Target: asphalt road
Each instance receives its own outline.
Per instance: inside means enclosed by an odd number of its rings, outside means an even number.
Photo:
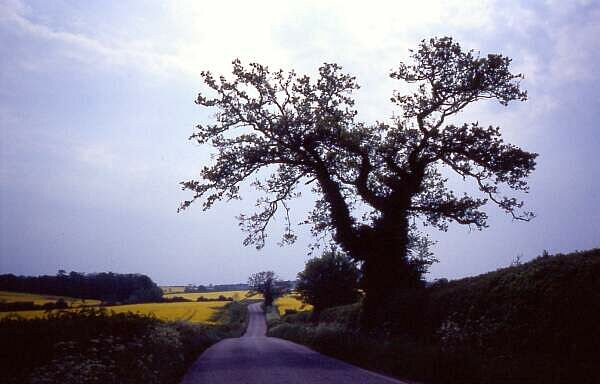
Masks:
[[[282,339],[266,337],[266,322],[259,303],[249,305],[249,323],[245,335],[240,338],[225,339],[206,350],[198,359],[183,379],[182,384],[199,384],[203,383],[220,384],[313,384],[336,383],[350,384],[354,383],[369,384],[407,384],[400,381],[375,373],[364,370],[343,362],[320,354],[306,347]]]

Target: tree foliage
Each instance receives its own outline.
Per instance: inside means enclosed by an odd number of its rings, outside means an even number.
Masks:
[[[264,271],[253,274],[249,277],[248,282],[249,288],[252,293],[259,293],[263,295],[265,306],[271,306],[275,298],[281,295],[285,290],[283,282],[279,280],[275,273],[272,271]]]
[[[72,271],[68,274],[63,270],[59,270],[56,276],[45,275],[39,276],[16,276],[12,274],[0,275],[0,290],[64,296],[86,299],[96,299],[108,302],[127,302],[131,303],[142,302],[158,302],[162,300],[162,290],[148,276],[140,274],[120,274],[109,272],[86,274]]]
[[[360,295],[358,289],[360,274],[358,269],[351,259],[341,253],[334,250],[330,250],[323,253],[321,257],[312,258],[306,262],[305,269],[298,274],[298,279],[296,287],[296,291],[300,294],[304,301],[314,306],[314,313],[319,313],[326,308],[353,303],[357,301]]]
[[[450,36],[422,41],[412,55],[412,63],[402,63],[389,76],[409,86],[409,92],[395,91],[391,100],[401,111],[387,122],[365,123],[357,121],[353,93],[359,87],[354,77],[344,73],[338,64],[324,63],[316,79],[290,71],[270,71],[267,66],[255,63],[245,66],[238,60],[233,61],[233,78],[215,77],[209,72],[201,73],[211,95],[200,93],[196,101],[198,105],[216,110],[213,123],[199,125],[191,138],[201,144],[209,144],[217,150],[213,164],[203,167],[199,179],[182,182],[183,188],[193,191],[193,198],[182,203],[182,210],[199,198],[206,210],[219,201],[240,198],[240,186],[247,181],[264,194],[257,202],[258,212],[240,216],[241,225],[248,235],[244,243],[263,247],[268,225],[280,209],[286,221],[283,243],[293,242],[295,238],[290,219],[288,202],[299,195],[301,184],[311,185],[316,198],[315,207],[307,219],[315,234],[330,233],[343,250],[356,260],[363,262],[367,293],[366,312],[381,305],[368,299],[393,288],[413,286],[423,271],[409,262],[410,227],[417,220],[445,231],[450,221],[481,229],[487,226],[487,215],[483,208],[486,203],[496,205],[517,220],[530,220],[534,214],[523,210],[519,194],[528,190],[526,179],[534,169],[536,156],[502,140],[499,127],[481,125],[477,122],[455,124],[456,116],[469,105],[481,100],[494,99],[503,105],[526,99],[526,92],[519,88],[520,75],[509,71],[510,59],[497,53],[481,57],[473,51],[465,51]],[[453,172],[472,184],[479,193],[458,195],[450,189],[443,172]]]

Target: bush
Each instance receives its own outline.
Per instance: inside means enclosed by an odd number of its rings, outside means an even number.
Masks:
[[[375,335],[365,335],[357,332],[361,306],[357,304],[326,309],[320,314],[318,323],[311,323],[299,314],[286,316],[269,330],[269,336],[280,337],[308,345],[317,350],[367,368],[386,372],[400,377],[439,383],[591,383],[596,383],[600,340],[597,323],[600,318],[600,250],[552,256],[545,255],[530,262],[474,277],[453,281],[439,281],[412,297],[408,294],[395,299],[397,316],[409,315],[406,324],[421,317],[421,323],[414,327],[412,333],[391,333]],[[422,308],[422,313],[410,314],[411,308]]]
[[[171,302],[191,302],[192,300],[184,298],[185,297],[179,296],[174,296],[172,297],[163,297],[161,301],[162,302],[168,303]]]
[[[0,382],[10,384],[15,383],[124,383],[177,383],[198,355],[209,346],[225,337],[238,336],[242,333],[246,320],[245,309],[241,304],[230,303],[219,314],[220,325],[198,325],[182,322],[164,322],[151,317],[134,314],[109,314],[103,309],[84,308],[76,312],[66,311],[48,314],[47,319],[34,319],[28,320],[16,317],[0,319],[0,378]]]
[[[311,311],[302,311],[294,313],[288,313],[289,310],[286,310],[286,314],[282,317],[282,321],[288,323],[306,323],[312,321],[313,317]]]
[[[33,301],[2,302],[0,302],[0,312],[8,312],[30,310],[44,310],[61,309],[65,309],[69,307],[68,303],[62,298],[60,298],[55,302],[50,302],[39,305],[34,303]]]
[[[358,284],[360,273],[356,266],[349,257],[332,250],[324,253],[321,257],[311,259],[306,262],[305,269],[298,274],[298,281],[296,286],[296,290],[301,296],[303,301],[314,306],[313,312],[317,315],[326,308],[342,305],[350,304],[356,302],[360,296],[358,290]]]
[[[319,323],[336,323],[342,325],[346,329],[358,329],[359,325],[362,305],[359,303],[330,308],[323,310],[319,316]]]
[[[597,320],[600,316],[600,249],[566,255],[544,256],[530,262],[474,277],[451,282],[430,288],[427,315],[429,330],[437,330],[450,320],[461,328],[478,334],[478,343],[489,349],[511,353],[515,351],[535,353],[541,350],[567,358],[571,355],[586,359],[594,354],[600,342],[600,335],[597,331]]]

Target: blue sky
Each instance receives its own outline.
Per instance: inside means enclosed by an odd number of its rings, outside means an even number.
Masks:
[[[255,2],[43,1],[0,0],[0,273],[54,274],[57,270],[135,272],[146,273],[161,283],[210,283],[245,281],[250,273],[271,268],[285,278],[293,278],[308,258],[306,246],[312,240],[304,229],[294,247],[277,247],[280,227],[275,225],[271,242],[261,251],[243,247],[235,215],[252,210],[254,196],[203,213],[199,206],[177,215],[178,203],[190,196],[180,190],[178,182],[192,178],[209,159],[210,150],[186,141],[195,124],[208,121],[210,115],[192,103],[201,88],[200,70],[229,73],[231,60],[235,58],[313,74],[322,62],[336,62],[356,76],[362,87],[356,95],[361,119],[369,121],[389,119],[394,110],[388,98],[397,86],[387,75],[420,39],[450,34],[466,48],[512,56],[515,71],[524,73],[530,101],[505,108],[487,102],[467,110],[460,119],[501,126],[507,140],[540,155],[526,202],[539,216],[530,223],[516,222],[490,206],[490,228],[481,232],[454,225],[447,233],[431,232],[439,262],[432,268],[430,278],[467,276],[506,266],[519,254],[526,261],[543,251],[563,252],[600,246],[600,142],[598,124],[600,112],[600,4],[596,1],[465,1],[433,2],[371,1],[356,5],[345,1]],[[312,201],[308,198],[295,203],[294,220],[302,221]]]

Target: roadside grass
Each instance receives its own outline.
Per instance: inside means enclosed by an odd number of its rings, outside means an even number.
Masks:
[[[0,291],[0,302],[12,303],[15,302],[32,302],[36,305],[41,305],[49,303],[55,303],[57,300],[62,299],[71,307],[100,305],[100,301],[91,299],[86,300],[82,299],[63,296],[45,295],[39,294],[18,292]]]

